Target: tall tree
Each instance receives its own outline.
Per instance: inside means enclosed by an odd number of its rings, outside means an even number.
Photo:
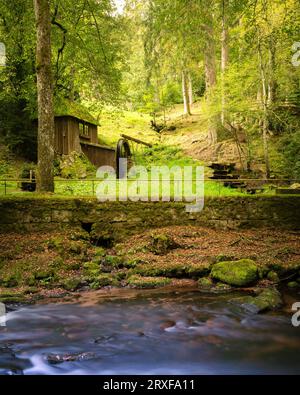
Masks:
[[[205,38],[204,51],[205,74],[206,88],[206,96],[209,105],[211,101],[212,92],[216,85],[217,80],[216,57],[215,43],[214,32],[213,17],[211,9],[208,9],[207,19],[205,24],[203,25],[203,29]],[[217,118],[215,115],[211,115],[208,121],[208,144],[216,144],[218,136],[217,133]]]
[[[228,61],[229,50],[228,49],[228,36],[227,13],[227,0],[222,0],[222,21],[221,44],[221,80],[222,88],[221,86],[222,93],[221,91],[222,96],[221,101],[222,99],[221,107],[222,105],[221,112],[221,119],[222,125],[224,125],[225,119],[225,85],[224,81],[225,77],[225,72],[227,67]]]
[[[183,94],[184,110],[184,114],[187,115],[191,115],[191,109],[190,94],[189,90],[190,88],[189,84],[190,80],[189,81],[189,76],[186,70],[183,70],[182,73],[182,90]]]
[[[53,91],[51,61],[51,30],[50,7],[50,0],[34,0],[37,34],[36,57],[37,89],[38,95],[38,161],[37,190],[40,192],[54,192],[54,175],[53,171],[54,149],[54,122]]]
[[[193,93],[193,83],[191,73],[188,73],[188,86],[189,102],[190,106],[192,106],[194,102]]]
[[[266,178],[270,178],[269,152],[268,147],[268,105],[266,74],[265,67],[264,67],[262,51],[260,38],[258,38],[258,47],[259,63],[261,78],[262,96],[261,98],[263,113],[261,122],[262,126],[262,133],[264,153],[265,167],[266,168],[265,173]]]

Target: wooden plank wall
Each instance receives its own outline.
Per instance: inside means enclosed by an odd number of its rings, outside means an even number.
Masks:
[[[115,150],[108,148],[103,147],[101,146],[97,146],[91,145],[87,143],[81,142],[81,144],[82,152],[88,157],[92,164],[98,167],[106,165],[107,166],[111,166],[114,168],[116,168]]]
[[[81,152],[80,140],[79,135],[79,122],[77,119],[70,117],[68,119],[68,123],[69,143],[69,153],[74,152],[72,151]]]
[[[55,117],[55,153],[60,154],[67,155],[74,151],[81,152],[80,140],[79,135],[79,121],[72,117]]]
[[[98,129],[96,125],[88,124],[89,130],[90,142],[94,144],[98,144]]]
[[[69,139],[68,126],[68,122],[67,118],[61,117],[57,117],[59,118],[55,118],[55,152],[58,154],[62,154],[66,155],[69,154]]]

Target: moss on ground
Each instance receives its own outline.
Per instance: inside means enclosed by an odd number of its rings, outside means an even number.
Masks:
[[[172,280],[170,278],[162,277],[144,277],[137,275],[133,275],[128,278],[127,282],[131,287],[138,288],[153,288],[162,287],[170,284]]]
[[[157,263],[147,263],[139,264],[131,271],[135,274],[138,274],[145,277],[150,276],[161,276],[173,278],[194,278],[201,277],[208,274],[210,265],[208,264],[185,264],[173,262],[165,263],[161,264]]]

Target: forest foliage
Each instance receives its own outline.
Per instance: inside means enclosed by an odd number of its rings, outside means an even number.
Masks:
[[[278,161],[277,171],[291,177],[300,177],[300,52],[300,5],[298,0],[126,0],[121,11],[114,0],[51,0],[52,68],[55,103],[62,99],[85,104],[99,119],[105,105],[112,105],[120,109],[138,111],[142,113],[161,115],[175,104],[182,104],[186,116],[193,112],[193,102],[200,99],[202,115],[207,121],[207,145],[214,145],[228,129],[242,129],[248,140],[255,139],[260,140],[266,166],[266,173],[270,174],[269,163],[269,142],[273,139]],[[13,151],[34,161],[36,153],[36,137],[32,123],[37,111],[36,68],[35,59],[36,33],[33,0],[2,0],[0,4],[0,41],[6,46],[6,66],[0,68],[0,140]],[[249,151],[249,160],[253,159],[255,153]]]

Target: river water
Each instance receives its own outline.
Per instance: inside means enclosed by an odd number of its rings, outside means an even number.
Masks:
[[[140,292],[104,297],[97,293],[87,295],[77,300],[65,300],[13,308],[6,316],[6,326],[0,326],[0,374],[185,374],[300,374],[300,327],[291,326],[291,314],[285,313],[251,315],[231,303],[232,295],[222,295],[208,296],[194,290],[179,292]]]

